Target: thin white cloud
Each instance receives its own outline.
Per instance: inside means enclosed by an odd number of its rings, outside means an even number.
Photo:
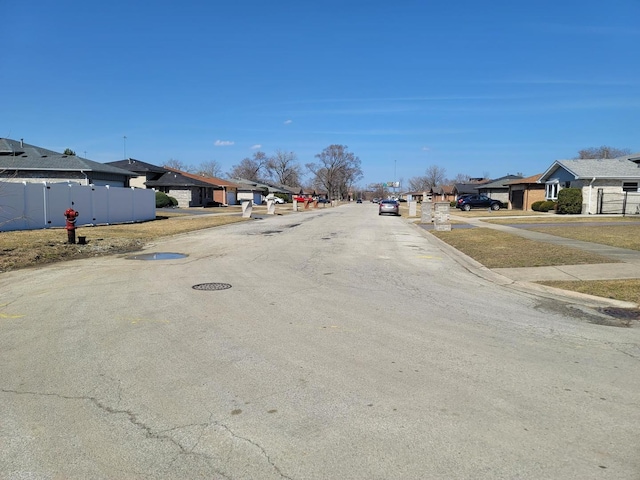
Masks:
[[[285,121],[284,124],[287,125],[291,124],[292,122],[293,121],[289,119]]]
[[[258,149],[262,148],[262,145],[260,144],[255,144],[251,146],[251,149],[255,150]]]
[[[430,148],[426,146],[423,146],[422,148],[422,152],[423,151],[427,152],[430,151]]]
[[[229,146],[234,145],[235,142],[231,141],[216,140],[214,144],[216,146]]]

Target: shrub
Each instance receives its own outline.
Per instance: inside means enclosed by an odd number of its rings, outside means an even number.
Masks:
[[[582,190],[578,188],[564,188],[558,192],[557,214],[578,214],[582,213]]]
[[[533,211],[541,211],[540,208],[543,203],[545,203],[545,201],[541,200],[542,201],[537,201],[532,203],[531,207]]]
[[[547,212],[551,210],[554,210],[556,206],[556,202],[552,201],[545,201],[539,206],[541,212]]]
[[[170,196],[160,191],[156,191],[156,208],[162,208],[170,206],[177,206],[178,202],[175,198]]]

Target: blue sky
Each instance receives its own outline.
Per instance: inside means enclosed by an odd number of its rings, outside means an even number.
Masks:
[[[272,1],[81,1],[0,0],[4,27],[1,31],[0,84],[4,93],[0,113],[0,135],[61,152],[68,147],[89,159],[104,162],[130,157],[160,165],[172,158],[194,165],[215,159],[225,171],[258,150],[271,154],[278,149],[295,152],[303,166],[330,144],[342,144],[361,159],[365,184],[422,176],[429,165],[442,166],[450,178],[458,174],[498,177],[519,172],[527,176],[544,171],[556,159],[574,157],[579,149],[604,145],[640,151],[640,25],[640,0],[510,2],[506,1]]]

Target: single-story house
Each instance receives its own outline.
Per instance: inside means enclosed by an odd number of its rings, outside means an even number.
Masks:
[[[500,201],[506,205],[509,201],[509,182],[513,180],[522,179],[522,175],[507,175],[491,181],[477,186],[477,193],[483,194],[492,199]]]
[[[533,203],[537,201],[545,201],[545,189],[543,184],[537,183],[543,174],[538,174],[529,177],[513,180],[508,183],[509,187],[509,209],[530,211]]]
[[[478,187],[483,184],[489,183],[492,180],[485,178],[471,178],[468,182],[462,183],[454,183],[452,192],[453,196],[453,200],[457,200],[461,195],[472,194],[478,194]]]
[[[223,187],[206,178],[184,172],[176,171],[168,171],[156,180],[151,180],[146,182],[147,187],[153,188],[175,198],[178,202],[178,206],[183,208],[192,207],[202,207],[210,205],[214,203],[214,191],[223,191]]]
[[[266,197],[274,188],[266,184],[241,178],[233,178],[229,180],[237,185],[238,199],[239,202],[250,200],[255,204],[258,205],[262,204]]]
[[[584,159],[556,160],[542,175],[538,183],[545,184],[545,200],[557,200],[559,191],[563,188],[580,188],[582,192],[582,214],[619,213],[640,210],[640,203],[638,199],[640,195],[640,153],[609,159]]]
[[[455,189],[455,185],[440,185],[432,189],[432,197],[433,201],[444,202],[448,201],[449,202],[456,200]]]
[[[207,182],[215,187],[220,187],[222,189],[214,188],[213,193],[213,202],[217,204],[226,205],[235,205],[239,203],[238,196],[238,190],[242,187],[237,184],[230,181],[216,177],[211,177],[184,172],[168,167],[164,167],[170,172],[179,173],[186,177]]]
[[[292,201],[293,196],[298,195],[296,194],[300,191],[300,187],[290,186],[282,184],[276,183],[269,183],[265,182],[265,184],[269,189],[269,194],[276,194],[280,196],[286,197],[290,201]]]
[[[19,141],[0,137],[0,181],[36,183],[40,182],[59,183],[76,183],[82,185],[89,185],[119,187],[130,187],[130,178],[137,176],[131,172],[114,166],[93,161],[74,155],[68,155],[24,143],[23,139]]]
[[[111,162],[107,162],[104,164],[124,169],[136,174],[136,176],[131,178],[130,182],[130,186],[140,188],[148,188],[145,182],[157,180],[168,171],[166,168],[131,158]]]
[[[432,192],[428,191],[426,192],[422,191],[412,191],[408,192],[399,193],[398,198],[402,200],[406,200],[408,202],[414,201],[422,204],[424,198],[424,194],[427,193],[427,197]]]

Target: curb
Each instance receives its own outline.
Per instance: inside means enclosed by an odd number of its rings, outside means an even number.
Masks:
[[[617,300],[580,293],[530,282],[517,281],[495,272],[433,235],[415,223],[411,222],[412,226],[420,231],[427,241],[435,244],[443,251],[465,269],[471,273],[495,284],[509,288],[520,292],[534,295],[545,298],[556,299],[571,303],[578,302],[582,305],[592,308],[599,308],[608,306],[622,308],[639,308],[636,303]]]

